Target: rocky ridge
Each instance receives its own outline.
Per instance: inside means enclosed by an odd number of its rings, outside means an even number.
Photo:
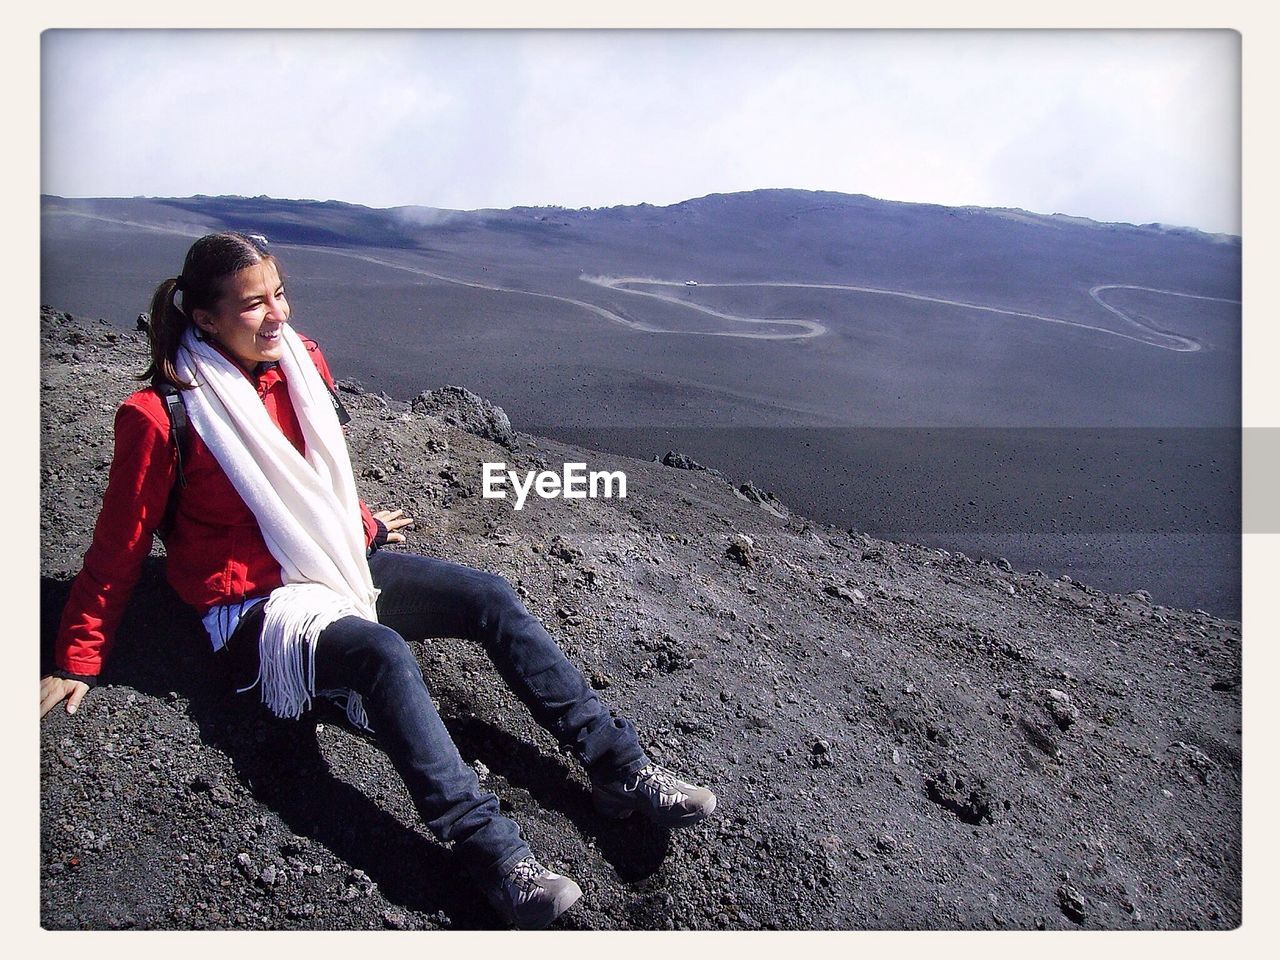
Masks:
[[[731,483],[720,473],[599,453],[516,432],[511,449],[348,381],[349,443],[364,498],[375,507],[403,507],[418,518],[408,547],[504,574],[614,708],[634,718],[654,758],[717,790],[721,805],[708,823],[677,833],[594,815],[583,774],[504,687],[480,648],[446,639],[413,645],[458,745],[549,865],[579,880],[585,897],[556,924],[564,929],[1227,928],[1240,924],[1240,625],[1008,565],[808,522],[750,483]],[[499,923],[423,825],[386,757],[333,711],[281,722],[213,677],[199,624],[164,585],[160,559],[152,559],[135,593],[105,676],[74,717],[56,709],[41,724],[41,924],[47,928],[468,929]],[[89,539],[111,457],[111,415],[145,360],[141,335],[42,309],[41,636],[47,656],[63,600]],[[575,461],[628,474],[627,499],[529,501],[523,510],[480,496],[480,463],[501,460],[521,472]]]

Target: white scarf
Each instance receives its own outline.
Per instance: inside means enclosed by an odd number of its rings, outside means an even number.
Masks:
[[[197,387],[180,393],[192,424],[255,517],[269,552],[280,563],[283,585],[272,592],[266,606],[259,651],[263,702],[279,716],[298,717],[315,694],[314,648],[321,630],[342,616],[355,615],[377,622],[375,590],[367,563],[361,515],[347,446],[328,391],[299,336],[286,324],[280,328],[284,349],[280,363],[304,439],[306,455],[301,455],[268,414],[253,385],[233,363],[188,328],[174,364],[177,374]],[[366,726],[357,694],[351,692],[347,714],[361,726]]]

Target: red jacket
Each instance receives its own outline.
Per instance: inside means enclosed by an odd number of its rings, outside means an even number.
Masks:
[[[55,662],[58,669],[84,676],[98,676],[129,597],[152,547],[152,536],[162,521],[177,477],[175,452],[164,402],[152,387],[131,394],[120,406],[115,417],[115,449],[107,487],[90,546],[63,613],[55,651]],[[266,546],[256,520],[192,425],[188,426],[183,465],[186,486],[179,489],[172,528],[165,542],[167,579],[181,599],[203,614],[216,604],[265,595],[281,584],[281,568]],[[300,452],[305,443],[282,370],[273,364],[248,377],[254,383],[270,417]],[[303,340],[321,376],[332,387],[333,377],[315,342]],[[372,542],[378,528],[366,505],[360,502],[366,545]]]

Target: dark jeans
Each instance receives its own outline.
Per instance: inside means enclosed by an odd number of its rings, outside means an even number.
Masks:
[[[346,616],[322,631],[315,650],[315,689],[350,688],[358,692],[375,735],[403,779],[424,821],[439,839],[451,843],[473,874],[488,880],[530,851],[515,823],[501,814],[495,794],[481,789],[476,773],[461,757],[432,700],[417,661],[405,641],[458,636],[481,644],[510,688],[529,707],[536,721],[572,750],[594,778],[633,772],[648,762],[629,720],[612,717],[576,668],[501,576],[434,558],[382,550],[369,560],[374,583],[382,592],[378,602],[379,623]],[[248,612],[225,649],[234,683],[244,688],[257,676],[259,637],[265,603]]]

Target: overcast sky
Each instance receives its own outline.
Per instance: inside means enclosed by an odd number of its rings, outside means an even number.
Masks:
[[[838,31],[386,32],[50,31],[43,34],[43,192],[65,196],[186,196],[198,193],[343,200],[373,206],[418,205],[466,209],[551,204],[573,207],[645,202],[666,204],[711,193],[777,187],[837,190],[895,200],[1020,208],[1139,223],[1155,221],[1239,234],[1239,46],[1236,34],[1223,31],[848,32]]]

